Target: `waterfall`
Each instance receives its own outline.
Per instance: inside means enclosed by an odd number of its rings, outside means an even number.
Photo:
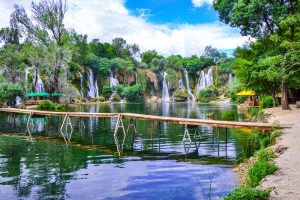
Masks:
[[[98,96],[98,90],[97,77],[94,78],[94,74],[91,68],[90,67],[88,74],[88,89],[89,87],[88,93],[88,97],[93,98],[98,98],[99,94]]]
[[[183,80],[181,78],[178,83],[178,88],[182,90],[186,89],[185,88],[183,82]]]
[[[83,88],[83,76],[79,71],[80,81],[80,92],[82,97],[84,97]]]
[[[231,89],[232,85],[232,73],[229,73],[228,76],[228,88]]]
[[[24,82],[25,85],[25,89],[27,93],[28,91],[28,78],[29,70],[27,67],[25,69],[24,76],[25,84]]]
[[[212,68],[209,68],[207,73],[206,76],[206,87],[212,85],[213,85],[213,75]]]
[[[162,97],[162,101],[165,102],[170,102],[170,98],[169,91],[166,79],[167,74],[168,75],[165,71],[163,74],[163,84]]]
[[[188,101],[195,101],[195,96],[192,94],[189,82],[189,78],[187,70],[184,68],[183,71],[184,69],[184,74],[186,82],[187,90],[189,97],[188,96]],[[189,98],[192,97],[192,99]]]
[[[115,86],[119,85],[119,83],[118,79],[117,79],[113,77],[113,73],[111,71],[110,74],[110,87],[113,88]]]
[[[35,70],[34,78],[35,82],[35,86],[34,88],[35,92],[40,93],[40,92],[44,92],[45,91],[44,84],[41,78],[40,77],[39,72],[38,74],[37,70]]]
[[[198,92],[203,89],[204,89],[209,86],[212,85],[213,85],[213,79],[212,68],[209,68],[206,74],[202,69],[200,72],[197,86],[197,90]]]

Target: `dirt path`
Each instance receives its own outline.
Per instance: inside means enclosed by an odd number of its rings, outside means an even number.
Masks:
[[[288,147],[285,151],[275,159],[276,164],[278,167],[278,171],[273,175],[268,176],[265,181],[261,184],[263,188],[267,188],[271,187],[275,189],[271,194],[271,199],[300,199],[300,108],[297,109],[295,106],[291,106],[292,110],[284,111],[280,108],[272,108],[266,110],[272,115],[269,121],[271,122],[278,121],[285,123],[294,123],[293,127],[290,129],[286,129],[281,137],[278,138],[278,142],[273,148],[275,149],[281,147]]]

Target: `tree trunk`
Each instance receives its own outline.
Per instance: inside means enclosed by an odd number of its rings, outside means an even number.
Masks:
[[[288,100],[287,88],[285,80],[283,80],[281,86],[281,101],[282,109],[284,110],[288,110],[290,109],[289,105]]]

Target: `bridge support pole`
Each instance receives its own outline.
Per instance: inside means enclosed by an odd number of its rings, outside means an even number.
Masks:
[[[26,124],[28,132],[31,140],[32,140],[32,136],[31,131],[33,130],[30,130],[34,127],[32,117],[32,113],[30,113],[27,121],[27,126]]]
[[[73,128],[71,120],[67,112],[66,114],[63,121],[61,126],[60,131],[63,137],[66,144],[67,146],[69,141],[70,142],[71,137],[73,130]],[[65,134],[69,133],[68,132],[68,127],[70,127],[71,131],[68,137],[67,139],[65,135]],[[65,133],[63,129],[63,128],[65,127]]]
[[[195,129],[194,140],[196,149],[198,149],[200,147],[201,139],[202,139],[200,129],[199,131],[199,127],[197,127],[196,131]]]
[[[132,119],[130,119],[130,121],[126,131],[127,135],[128,135],[130,127],[132,127],[134,131],[134,134],[138,133],[137,132],[134,120]]]
[[[126,136],[126,132],[124,126],[123,120],[123,116],[119,115],[117,119],[117,121],[114,132],[114,138],[117,149],[118,155],[121,156],[121,151],[123,151],[123,146],[125,142]],[[122,128],[123,134],[123,141],[121,147],[118,140],[118,132],[119,128]]]
[[[185,124],[185,127],[184,134],[182,142],[183,142],[185,152],[187,153],[189,150],[190,146],[192,142],[187,126],[187,124]]]

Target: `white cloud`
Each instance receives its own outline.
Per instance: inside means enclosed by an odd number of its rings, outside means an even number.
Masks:
[[[213,2],[213,0],[192,0],[192,3],[194,7],[201,7],[206,4],[209,5],[211,5]]]
[[[213,23],[196,25],[180,24],[174,29],[169,28],[168,24],[159,25],[148,22],[143,16],[136,17],[131,15],[124,5],[124,0],[92,0],[86,1],[68,0],[68,7],[69,9],[66,16],[66,27],[73,28],[79,33],[88,34],[89,39],[99,38],[102,42],[109,42],[116,37],[123,37],[129,43],[135,43],[139,45],[142,51],[151,49],[155,49],[160,53],[164,55],[176,54],[180,54],[184,56],[189,56],[194,54],[201,55],[205,46],[210,45],[219,49],[232,49],[244,43],[247,38],[243,37],[235,30],[218,22]],[[9,22],[9,14],[0,13],[0,27],[7,26]],[[4,5],[6,10],[12,11],[13,5],[5,0],[0,0],[1,5]],[[22,4],[26,5],[25,8],[28,8],[30,0],[23,0]]]

